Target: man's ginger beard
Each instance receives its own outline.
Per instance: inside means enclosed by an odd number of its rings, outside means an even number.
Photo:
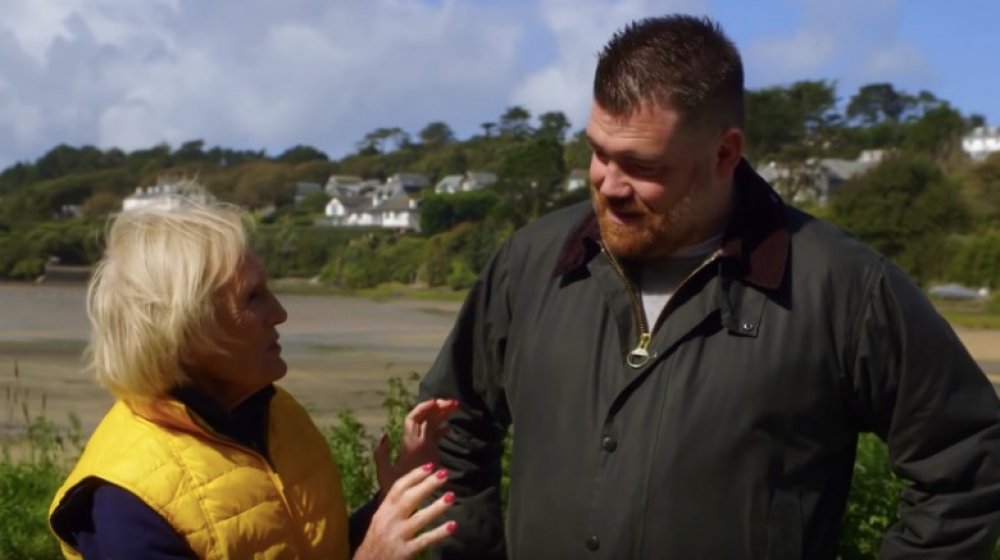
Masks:
[[[629,199],[610,199],[601,194],[597,189],[592,189],[591,193],[603,241],[616,258],[628,260],[645,260],[665,257],[676,251],[699,241],[693,238],[694,232],[693,216],[695,204],[700,185],[694,186],[664,214],[656,213],[635,196]],[[640,214],[642,219],[636,223],[621,224],[614,222],[608,214],[609,208],[613,208],[617,213]]]

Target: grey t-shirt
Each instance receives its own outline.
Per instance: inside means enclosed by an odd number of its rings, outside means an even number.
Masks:
[[[681,249],[665,258],[643,263],[639,273],[639,288],[646,317],[650,329],[653,329],[659,317],[678,285],[704,261],[721,243],[721,234],[693,246]]]

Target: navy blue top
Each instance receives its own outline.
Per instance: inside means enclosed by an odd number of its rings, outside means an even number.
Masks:
[[[85,559],[124,558],[142,558],[152,560],[167,560],[196,557],[182,536],[165,520],[135,495],[115,485],[93,478],[92,484],[77,493],[74,497],[70,516],[64,516],[55,530],[78,550]],[[213,400],[191,386],[174,391],[173,395],[201,417],[214,430],[268,457],[266,437],[268,405],[276,390],[269,386],[251,397],[232,411],[227,411]],[[351,516],[349,523],[349,539],[352,552],[358,547],[366,532],[377,504],[374,498]]]

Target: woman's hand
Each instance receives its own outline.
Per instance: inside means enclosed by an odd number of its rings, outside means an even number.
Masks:
[[[458,400],[431,399],[418,404],[409,412],[404,421],[401,445],[395,463],[390,460],[390,450],[388,438],[384,437],[374,452],[374,456],[380,497],[385,496],[386,492],[400,477],[421,465],[429,463],[437,464],[439,460],[437,445],[440,439],[448,430],[446,420],[458,407]]]
[[[428,463],[411,471],[400,478],[391,487],[374,515],[364,539],[354,555],[354,560],[410,560],[423,550],[443,540],[457,529],[455,521],[449,521],[425,532],[420,532],[444,512],[454,502],[454,495],[449,492],[422,509],[417,509],[432,493],[443,485],[447,478],[447,471],[442,469],[435,472],[433,464]]]

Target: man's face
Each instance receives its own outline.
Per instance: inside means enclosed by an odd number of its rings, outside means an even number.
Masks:
[[[650,259],[666,256],[679,249],[703,240],[698,237],[707,233],[705,221],[714,214],[709,207],[717,197],[713,195],[716,146],[714,141],[681,128],[677,111],[647,101],[627,117],[612,115],[594,102],[586,132],[593,151],[590,167],[591,194],[604,241],[615,256],[627,259]]]

